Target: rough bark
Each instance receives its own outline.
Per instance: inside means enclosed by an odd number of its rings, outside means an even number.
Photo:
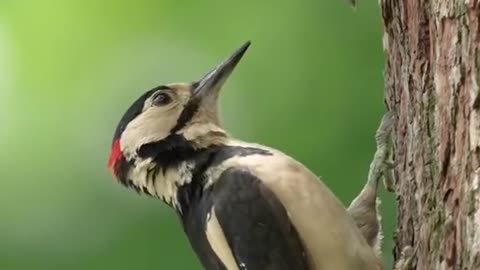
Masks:
[[[398,260],[403,247],[412,246],[414,251],[413,259],[408,269],[480,269],[480,99],[479,95],[480,73],[480,0],[380,0],[384,25],[384,47],[386,58],[385,77],[387,106],[394,113],[397,120],[394,133],[395,189],[398,206],[394,253],[394,259]]]

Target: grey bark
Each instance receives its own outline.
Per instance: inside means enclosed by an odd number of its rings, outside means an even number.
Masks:
[[[398,206],[394,253],[395,260],[399,260],[401,252],[405,247],[412,246],[414,253],[409,269],[480,269],[480,99],[479,95],[480,73],[480,0],[380,0],[384,27],[383,44],[386,58],[385,79],[387,107],[394,113],[396,120],[394,131],[395,192]]]

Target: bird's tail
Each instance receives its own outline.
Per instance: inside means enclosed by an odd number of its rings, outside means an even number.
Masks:
[[[386,113],[383,117],[375,136],[377,147],[374,157],[370,165],[367,182],[360,193],[351,203],[347,210],[351,217],[352,217],[370,246],[373,248],[377,256],[381,257],[381,246],[383,237],[381,225],[381,216],[379,215],[378,208],[380,201],[377,197],[377,192],[379,181],[383,176],[385,185],[389,191],[392,189],[391,165],[388,161],[390,154],[389,140],[391,131],[393,127],[394,119],[392,113]]]

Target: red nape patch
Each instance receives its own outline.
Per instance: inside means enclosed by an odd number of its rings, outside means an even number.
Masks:
[[[122,159],[123,155],[123,154],[120,148],[120,139],[116,139],[113,143],[110,155],[108,162],[108,167],[114,176],[117,176],[117,171],[116,173],[115,167],[118,161]]]

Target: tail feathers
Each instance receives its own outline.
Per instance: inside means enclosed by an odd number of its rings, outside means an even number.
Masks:
[[[385,183],[391,182],[388,161],[390,154],[389,144],[390,134],[394,123],[394,119],[392,113],[386,113],[383,118],[375,136],[377,147],[375,154],[370,166],[368,176],[367,182],[361,192],[352,202],[348,208],[348,212],[355,222],[368,243],[373,249],[376,255],[381,258],[381,248],[383,237],[381,222],[381,217],[378,210],[381,201],[377,197],[377,192],[379,181],[383,176]]]
[[[383,232],[381,222],[381,217],[378,210],[379,206],[381,203],[380,199],[376,198],[376,191],[366,187],[355,199],[348,208],[347,210],[369,245],[371,246],[378,258],[381,258],[381,253],[383,237]]]

